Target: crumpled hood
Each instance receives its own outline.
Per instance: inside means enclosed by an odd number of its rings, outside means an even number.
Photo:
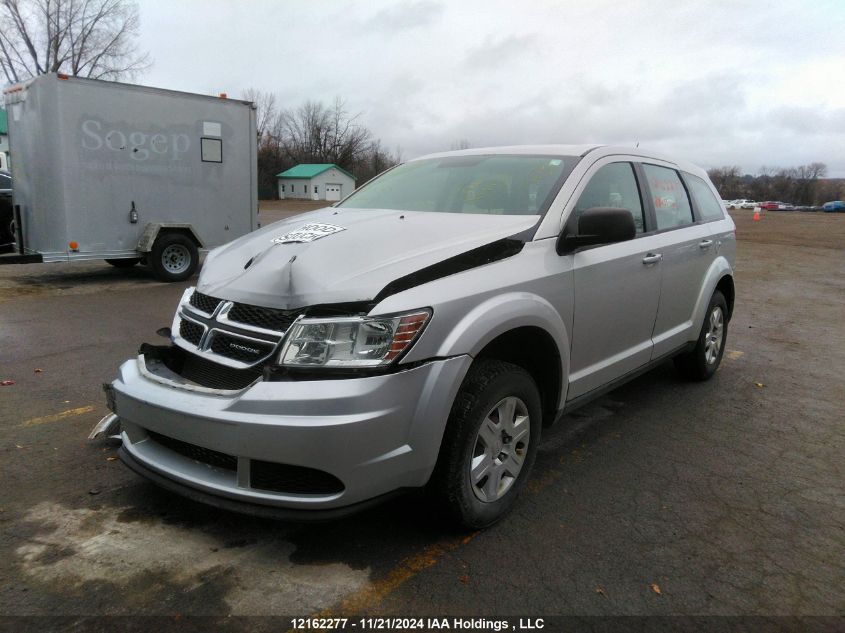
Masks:
[[[370,301],[390,282],[438,262],[531,228],[539,220],[538,216],[437,213],[382,210],[334,209],[329,207],[274,223],[211,251],[207,257],[198,282],[198,291],[212,296],[260,306],[290,309],[319,304]],[[309,242],[274,244],[274,239],[313,222],[336,225],[346,229]]]

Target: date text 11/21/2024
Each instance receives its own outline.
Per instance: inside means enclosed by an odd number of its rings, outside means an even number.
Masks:
[[[368,630],[394,630],[419,631],[442,630],[475,631],[539,630],[543,629],[545,625],[544,618],[520,618],[515,622],[502,619],[470,618],[462,618],[458,617],[446,618],[429,617],[425,618],[404,617],[366,617],[356,618],[304,617],[291,619],[291,629],[296,630],[324,630],[328,631],[349,629]]]

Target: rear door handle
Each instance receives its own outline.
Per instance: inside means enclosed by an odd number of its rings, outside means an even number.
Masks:
[[[656,263],[662,260],[662,254],[658,253],[657,254],[653,253],[648,253],[645,257],[644,255],[642,262],[646,265]]]
[[[698,246],[702,249],[706,249],[713,245],[713,240],[708,239],[700,241]]]

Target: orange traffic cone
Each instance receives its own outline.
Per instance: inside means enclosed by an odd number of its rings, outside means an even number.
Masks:
[[[760,213],[759,209],[755,209],[753,216],[753,221],[759,221],[760,219]]]

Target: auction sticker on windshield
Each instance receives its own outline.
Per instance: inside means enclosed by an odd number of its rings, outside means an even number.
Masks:
[[[341,227],[336,225],[319,223],[309,223],[297,229],[282,236],[277,237],[272,240],[274,244],[295,243],[310,242],[323,237],[345,230],[345,227]]]

